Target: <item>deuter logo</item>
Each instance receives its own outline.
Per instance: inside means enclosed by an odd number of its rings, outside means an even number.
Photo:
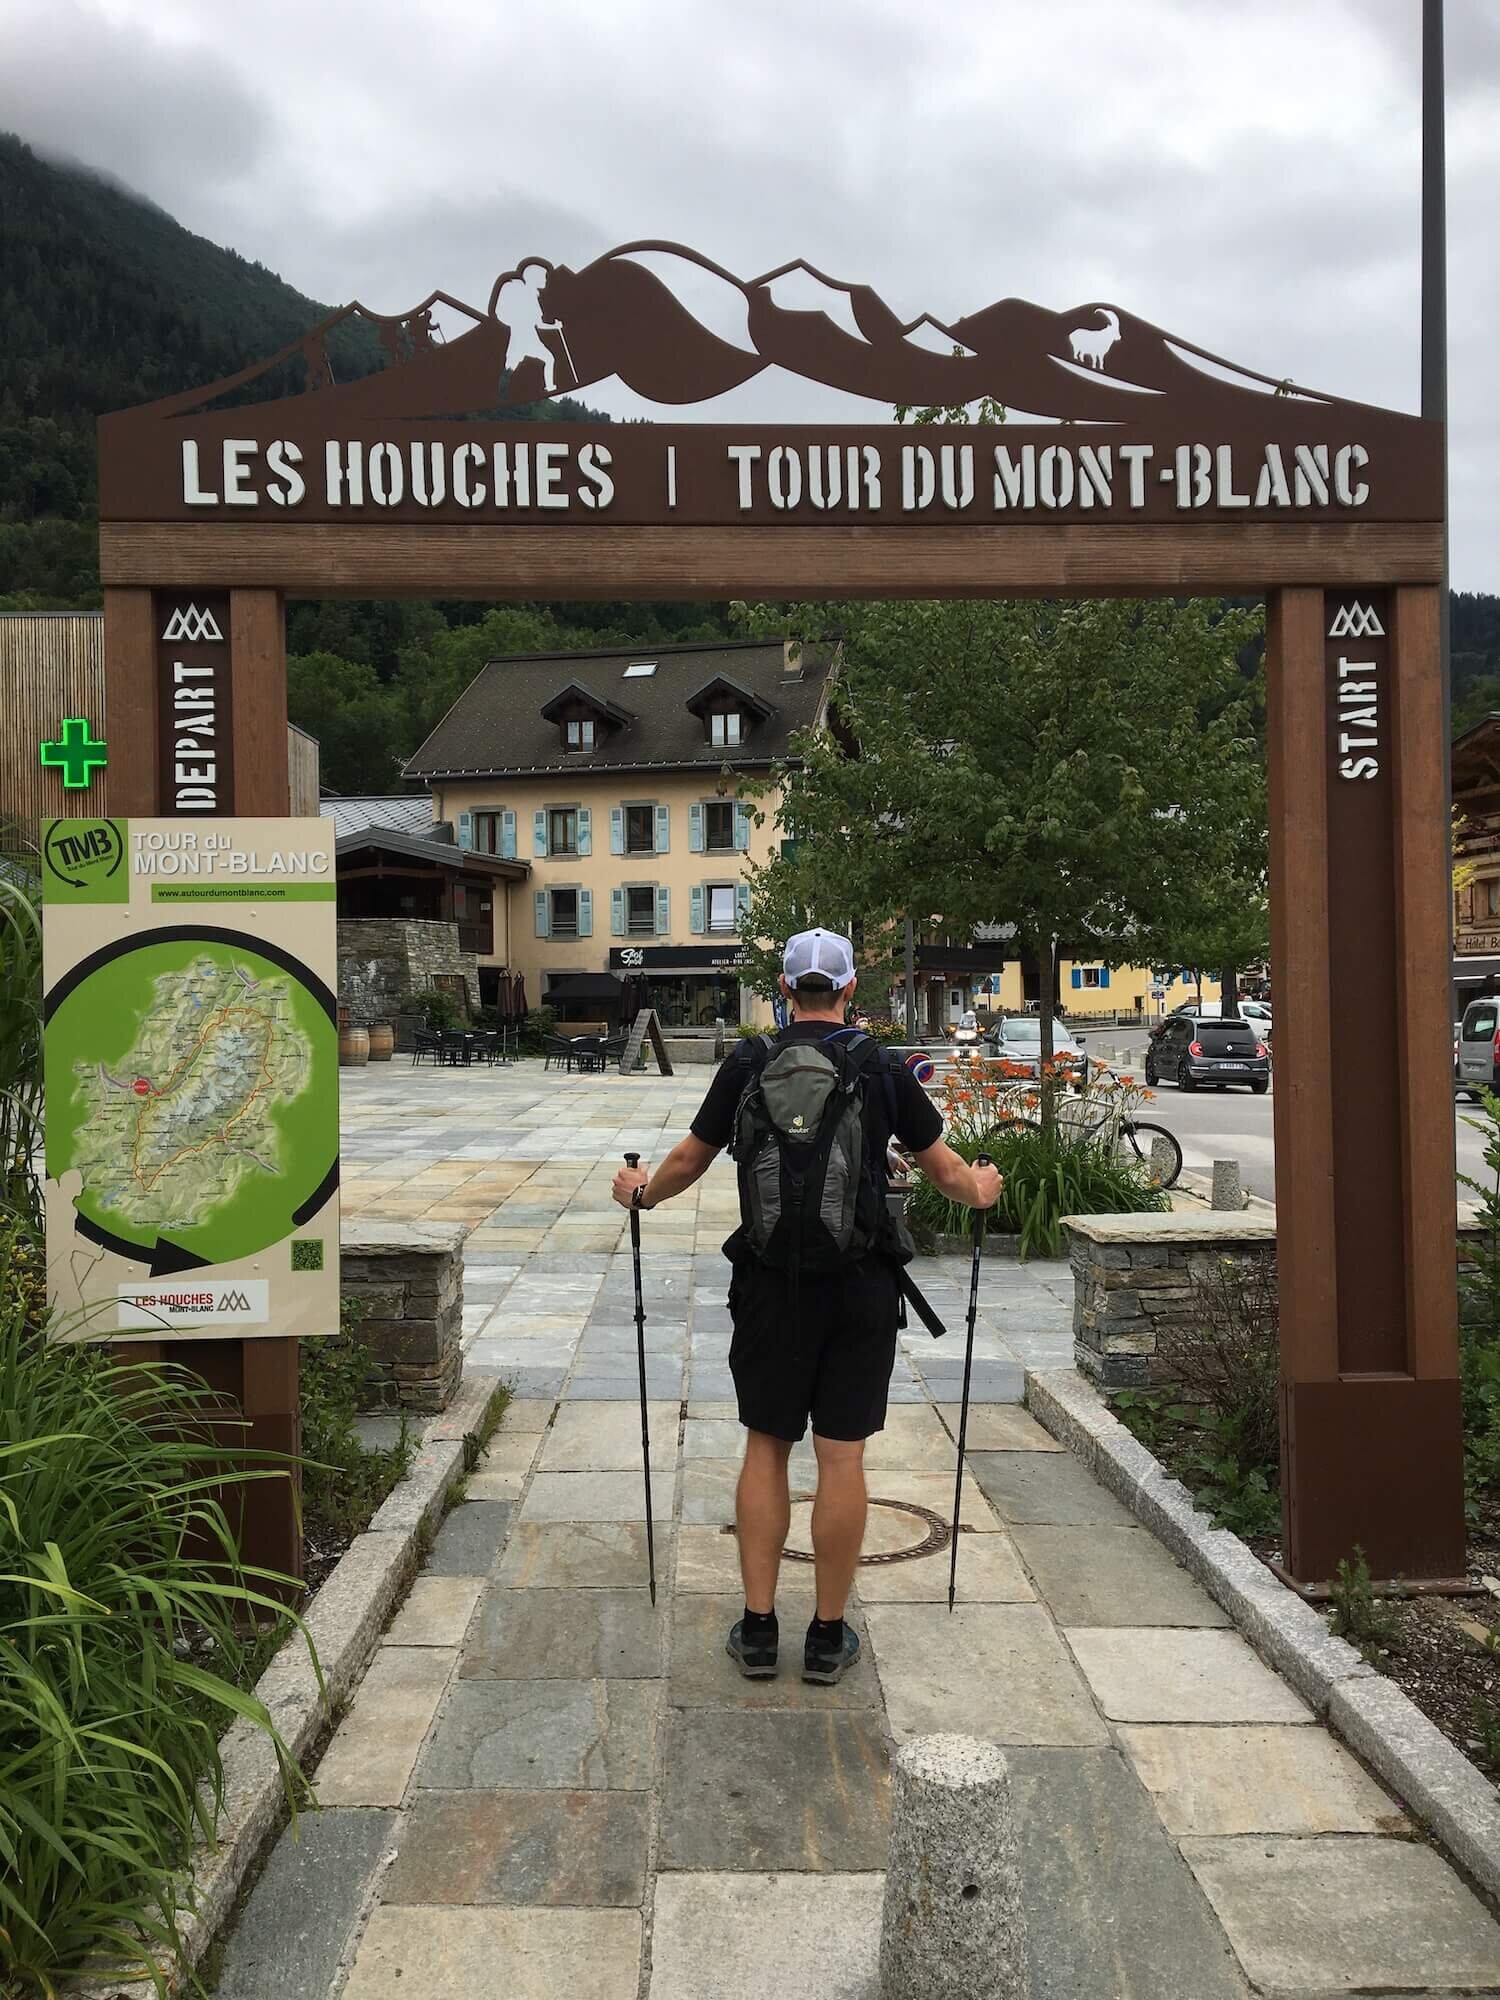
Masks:
[[[153,1282],[118,1287],[118,1330],[184,1330],[204,1326],[265,1324],[269,1317],[269,1280],[216,1281],[187,1278],[182,1280]]]

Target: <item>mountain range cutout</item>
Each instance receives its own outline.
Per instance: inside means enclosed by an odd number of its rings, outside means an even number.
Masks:
[[[963,406],[989,396],[1008,408],[1057,422],[1129,426],[1165,408],[1209,438],[1215,423],[1252,420],[1269,435],[1305,428],[1310,409],[1359,413],[1406,425],[1417,420],[1301,388],[1227,361],[1107,301],[1086,301],[1060,312],[1019,298],[1006,298],[949,321],[926,313],[904,322],[871,287],[835,280],[799,259],[747,281],[682,245],[643,240],[614,249],[578,269],[532,257],[497,279],[486,310],[438,290],[403,314],[378,314],[357,301],[322,320],[298,342],[231,378],[150,406],[161,417],[198,410],[300,352],[306,368],[305,396],[333,393],[349,416],[420,419],[476,415],[617,378],[646,400],[668,407],[707,403],[771,367],[888,406]],[[352,319],[373,327],[387,364],[373,375],[339,384],[328,358],[328,334]]]

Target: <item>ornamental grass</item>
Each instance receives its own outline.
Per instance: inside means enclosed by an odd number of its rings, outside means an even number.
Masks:
[[[259,1480],[288,1477],[287,1461],[227,1445],[217,1398],[188,1370],[51,1339],[34,1162],[39,1148],[40,923],[24,857],[6,857],[0,840],[0,1992],[50,1996],[75,1972],[140,1974],[163,1990],[162,1965],[180,1957],[195,1844],[212,1838],[224,1799],[219,1734],[242,1719],[270,1737],[294,1808],[307,1791],[264,1707],[249,1691],[269,1646],[286,1628],[285,1579],[242,1563],[222,1498]]]

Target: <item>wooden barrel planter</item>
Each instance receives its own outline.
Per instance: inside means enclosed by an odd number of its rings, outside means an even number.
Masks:
[[[389,1022],[375,1022],[368,1027],[368,1058],[371,1063],[388,1062],[392,1059],[395,1043],[394,1026]]]
[[[345,1066],[365,1066],[370,1058],[370,1035],[364,1027],[343,1027],[339,1034],[339,1062]]]

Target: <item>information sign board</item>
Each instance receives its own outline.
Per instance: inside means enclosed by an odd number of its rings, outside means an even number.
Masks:
[[[332,1335],[338,1327],[338,1105],[334,829],[327,819],[56,819],[43,832],[44,1047],[48,1279],[60,1339],[150,1339]]]

